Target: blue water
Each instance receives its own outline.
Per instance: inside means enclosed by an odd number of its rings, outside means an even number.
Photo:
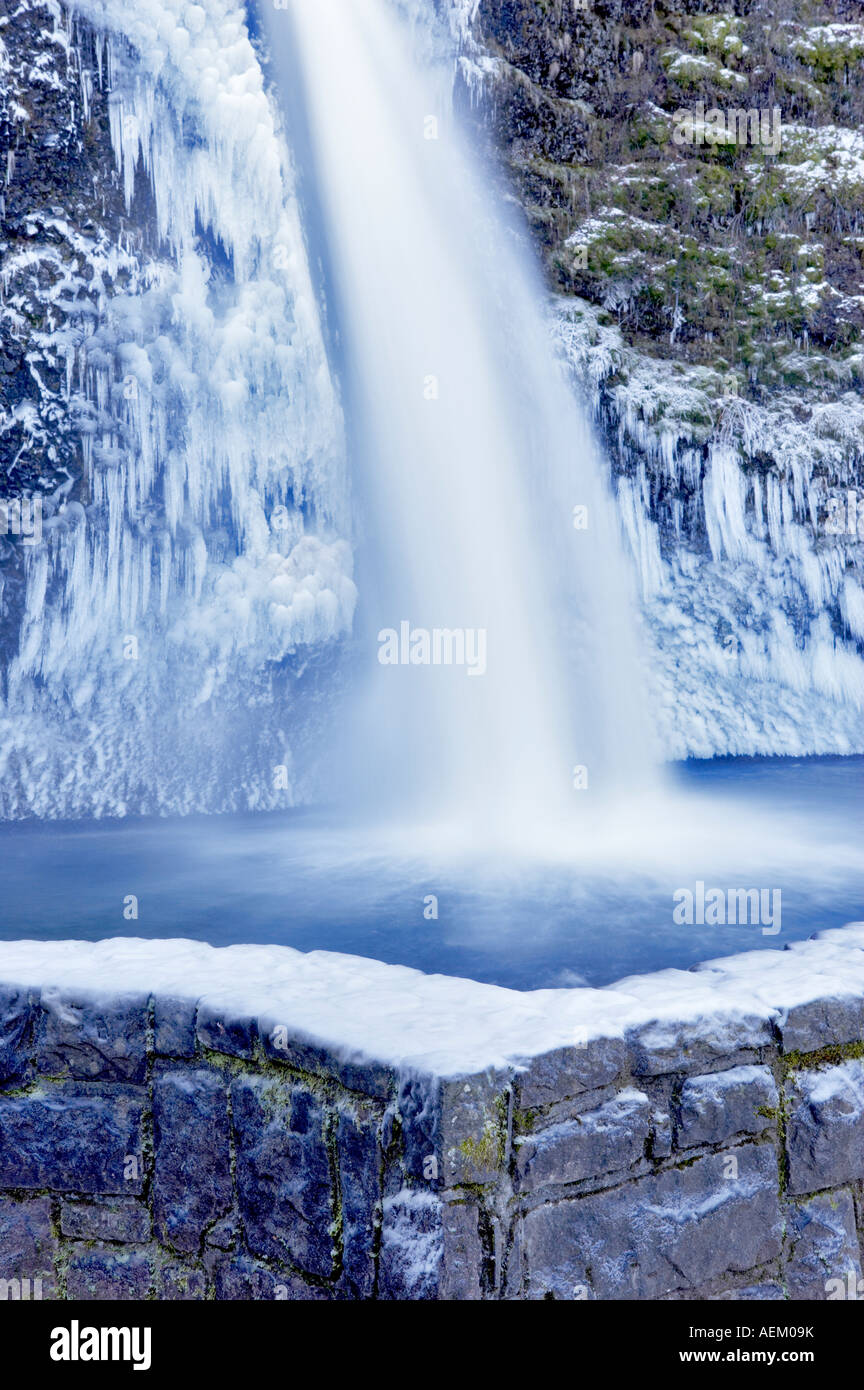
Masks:
[[[107,822],[6,824],[0,831],[2,879],[1,939],[184,936],[222,945],[241,942],[278,943],[306,951],[323,948],[521,989],[614,981],[624,976],[751,949],[770,949],[864,916],[864,854],[859,850],[864,813],[864,758],[723,760],[684,764],[674,773],[685,797],[684,826],[695,840],[678,863],[675,842],[683,824],[651,826],[652,843],[571,862],[501,861],[465,852],[458,861],[372,848],[350,833],[334,831],[323,816],[307,813]],[[711,885],[713,870],[717,886],[782,890],[781,932],[766,936],[759,925],[716,926],[676,925],[672,919],[673,892],[700,879]],[[138,919],[124,919],[131,895],[137,899]]]

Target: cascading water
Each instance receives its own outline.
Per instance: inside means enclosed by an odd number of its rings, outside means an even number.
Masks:
[[[434,74],[416,63],[404,23],[385,0],[294,0],[268,19],[275,66],[295,112],[299,80],[308,145],[301,153],[311,219],[323,232],[331,295],[342,346],[350,444],[361,516],[360,660],[373,667],[359,719],[352,720],[348,764],[365,789],[384,793],[402,812],[465,811],[491,822],[553,820],[574,805],[573,766],[598,790],[645,779],[648,747],[630,625],[631,605],[611,500],[605,493],[592,439],[553,353],[542,313],[543,291],[465,151]],[[484,649],[474,666],[434,666],[434,645],[423,636],[438,629],[464,634]],[[390,641],[395,665],[380,664]]]

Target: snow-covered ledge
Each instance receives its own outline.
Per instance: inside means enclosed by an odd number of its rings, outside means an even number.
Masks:
[[[861,1277],[857,1201],[864,1170],[864,925],[860,922],[779,951],[752,952],[681,971],[630,978],[608,988],[517,992],[329,953],[247,946],[218,949],[189,941],[17,942],[0,946],[0,1297],[290,1299],[355,1298],[798,1298],[853,1297]]]

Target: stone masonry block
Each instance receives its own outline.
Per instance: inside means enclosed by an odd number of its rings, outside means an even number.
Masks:
[[[585,1295],[573,1291],[589,1289],[591,1297],[602,1299],[656,1299],[677,1291],[697,1290],[722,1274],[744,1272],[780,1254],[783,1229],[779,1204],[777,1156],[772,1145],[744,1145],[727,1154],[708,1155],[683,1168],[667,1170],[615,1189],[542,1206],[530,1212],[524,1220],[524,1255],[528,1297],[568,1299]]]
[[[858,1060],[850,1060],[839,1065],[795,1074],[789,1089],[789,1114],[787,1124],[787,1147],[789,1158],[789,1191],[795,1195],[838,1186],[864,1178],[864,1064]]]
[[[651,1132],[652,1106],[647,1096],[631,1087],[598,1108],[519,1140],[517,1144],[517,1169],[523,1186],[534,1189],[550,1184],[574,1183],[602,1175],[627,1169],[645,1159],[646,1145]]]
[[[853,1196],[848,1188],[836,1192],[822,1193],[790,1206],[789,1217],[790,1253],[786,1271],[786,1279],[790,1298],[795,1300],[816,1301],[826,1300],[839,1284],[844,1296],[850,1287],[857,1289],[861,1274],[861,1256],[856,1229]]]
[[[74,1239],[135,1244],[148,1243],[151,1237],[151,1219],[147,1207],[133,1199],[114,1198],[95,1203],[65,1200],[61,1203],[60,1228],[63,1235]]]
[[[330,1277],[333,1267],[333,1198],[329,1158],[324,1136],[325,1113],[319,1101],[305,1088],[263,1077],[238,1077],[230,1088],[236,1148],[236,1188],[247,1241],[252,1253],[274,1261],[286,1259],[301,1270],[317,1276]]]
[[[144,1096],[139,1089],[116,1084],[109,1087],[67,1083],[13,1098],[0,1096],[0,1187],[47,1189],[69,1192],[134,1195],[141,1190],[144,1173],[141,1130]]]
[[[483,1255],[476,1204],[469,1199],[457,1197],[444,1201],[436,1194],[425,1190],[405,1189],[384,1201],[381,1249],[379,1265],[379,1297],[385,1300],[447,1300],[472,1301],[480,1299]]]
[[[18,1082],[28,1074],[31,1065],[32,1051],[30,1044],[31,1027],[35,1014],[35,1005],[31,991],[13,986],[0,985],[0,1085]]]
[[[39,1072],[44,1075],[96,1081],[120,1080],[134,1082],[143,1080],[146,1068],[148,1012],[147,995],[134,995],[103,998],[61,990],[43,989],[36,1021],[35,1053]]]
[[[229,1210],[232,1199],[227,1091],[222,1077],[204,1069],[191,1070],[179,1067],[157,1073],[153,1082],[154,1168],[154,1215],[161,1240],[176,1249],[190,1254],[198,1250],[206,1228]]]
[[[676,1139],[678,1147],[685,1148],[706,1144],[722,1144],[738,1134],[758,1134],[775,1122],[779,1099],[776,1083],[769,1068],[761,1066],[743,1066],[724,1071],[689,1078],[684,1083],[677,1108]]]
[[[19,1298],[52,1298],[56,1292],[54,1266],[57,1244],[52,1228],[50,1199],[42,1197],[21,1201],[0,1197],[0,1299]]]
[[[142,1301],[148,1297],[152,1279],[150,1254],[139,1251],[120,1251],[115,1248],[76,1247],[72,1251],[68,1264],[66,1277],[67,1295],[70,1300],[103,1301]]]

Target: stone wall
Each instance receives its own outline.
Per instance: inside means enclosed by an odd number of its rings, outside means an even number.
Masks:
[[[196,1000],[142,992],[93,995],[71,987],[0,985],[0,1297],[80,1299],[819,1299],[862,1295],[859,1235],[864,1214],[864,932],[859,926],[786,952],[762,952],[753,969],[766,1003],[675,1020],[666,1009],[622,1030],[574,1029],[571,1043],[461,1076],[345,1056],[289,1024]],[[848,981],[790,1007],[789,961],[814,979],[829,956],[848,960]],[[550,1009],[556,996],[617,999],[614,991],[544,991]],[[660,988],[693,980],[693,972],[663,972]]]

